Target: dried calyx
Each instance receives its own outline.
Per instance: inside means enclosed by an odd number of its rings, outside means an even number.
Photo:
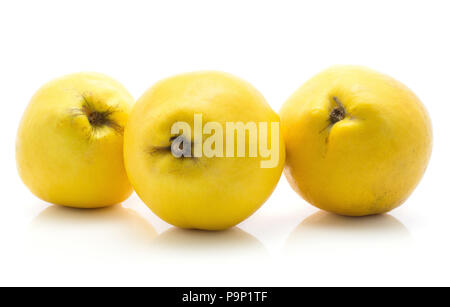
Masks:
[[[178,136],[172,137],[170,138],[171,146],[170,145],[172,154],[176,157],[191,157],[191,144],[190,140],[185,139],[184,136],[180,135],[182,136]]]
[[[87,102],[82,106],[81,111],[87,118],[89,122],[93,129],[97,129],[103,127],[108,127],[114,129],[118,133],[122,133],[124,129],[120,125],[113,121],[111,117],[114,112],[115,111],[109,108],[103,111],[99,111],[94,108],[90,103]]]
[[[333,96],[333,99],[337,106],[334,107],[331,111],[329,115],[329,119],[332,125],[344,119],[346,115],[346,111],[343,105],[339,99],[335,96]]]

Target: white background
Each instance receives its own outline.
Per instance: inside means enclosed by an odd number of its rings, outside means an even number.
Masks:
[[[450,216],[449,189],[450,61],[450,23],[448,1],[229,1],[11,1],[0,1],[0,64],[1,132],[0,275],[0,285],[127,285],[182,286],[371,285],[450,285]],[[51,206],[33,196],[20,181],[15,166],[15,136],[20,118],[31,96],[44,83],[63,74],[81,71],[99,71],[120,80],[136,98],[157,80],[178,73],[205,69],[224,70],[247,80],[260,90],[277,112],[287,97],[311,76],[332,64],[362,64],[395,77],[407,85],[422,99],[432,118],[434,133],[434,147],[429,167],[420,185],[403,206],[386,215],[364,218],[346,218],[320,212],[305,202],[291,190],[283,176],[275,192],[257,213],[233,229],[223,232],[186,231],[173,228],[159,219],[134,195],[121,205],[109,209],[84,211]]]

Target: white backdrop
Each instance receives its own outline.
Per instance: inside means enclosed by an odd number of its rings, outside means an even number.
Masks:
[[[450,285],[450,210],[448,182],[450,149],[448,136],[450,120],[450,97],[448,93],[450,78],[449,1],[192,1],[0,1],[0,80],[2,115],[0,119],[2,147],[0,155],[2,198],[0,209],[0,285],[170,285],[174,286],[377,285]],[[429,167],[420,185],[404,205],[387,215],[357,219],[343,218],[317,211],[294,193],[283,176],[273,195],[257,213],[230,231],[215,233],[184,231],[171,227],[159,219],[134,195],[121,205],[105,210],[83,211],[54,207],[34,197],[21,182],[16,171],[14,153],[15,134],[21,116],[32,94],[44,83],[63,74],[81,71],[99,71],[120,80],[136,98],[157,80],[178,73],[206,69],[223,70],[247,80],[260,90],[277,112],[286,98],[309,77],[332,64],[362,64],[390,75],[406,84],[422,99],[431,116],[434,132],[434,147]]]

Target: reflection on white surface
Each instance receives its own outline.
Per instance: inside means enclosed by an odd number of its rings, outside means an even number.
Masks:
[[[172,227],[161,234],[154,240],[153,245],[154,250],[157,254],[177,258],[181,256],[188,259],[220,260],[225,259],[245,259],[249,257],[264,256],[266,252],[262,244],[253,236],[237,227],[222,231],[211,231],[189,230]]]
[[[322,253],[326,252],[339,253],[344,253],[347,251],[366,251],[374,249],[377,250],[388,248],[391,252],[393,248],[406,247],[411,240],[409,232],[405,226],[398,220],[394,217],[388,214],[376,215],[364,217],[345,217],[322,211],[318,211],[305,219],[296,227],[289,236],[286,243],[286,252],[295,254],[299,253]]]
[[[153,239],[158,235],[150,223],[133,210],[119,205],[97,209],[76,209],[53,205],[41,212],[31,223],[28,239],[29,247],[36,251],[44,253],[50,252],[60,256],[71,258],[78,257],[88,259],[100,257],[111,257],[118,256],[147,248]]]
[[[385,285],[395,285],[400,280],[406,281],[411,280],[412,269],[410,259],[418,253],[414,251],[413,241],[406,227],[393,216],[388,214],[363,217],[346,217],[320,211],[304,219],[289,235],[283,251],[286,265],[283,269],[287,271],[291,271],[295,279],[306,285],[372,285],[382,280]]]
[[[32,221],[28,234],[28,251],[34,254],[38,253],[42,256],[63,257],[68,260],[86,260],[129,259],[130,256],[134,260],[177,261],[180,257],[187,260],[221,261],[225,258],[230,259],[242,259],[266,254],[263,246],[256,238],[237,227],[224,231],[212,231],[188,230],[172,227],[158,235],[150,223],[135,210],[118,205],[110,207],[97,209],[76,209],[53,205],[45,209]]]

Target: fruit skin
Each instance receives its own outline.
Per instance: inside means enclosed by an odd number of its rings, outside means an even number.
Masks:
[[[38,197],[45,201],[60,205],[81,208],[95,208],[116,204],[128,198],[132,190],[125,171],[123,160],[123,130],[132,106],[134,99],[120,83],[104,75],[96,73],[74,73],[54,80],[41,87],[32,98],[21,120],[16,139],[16,159],[19,175],[27,187]]]
[[[174,122],[183,121],[192,125],[194,114],[202,114],[203,123],[215,121],[224,126],[226,121],[237,122],[279,122],[279,116],[273,111],[259,92],[246,82],[226,73],[206,71],[183,74],[160,81],[142,95],[134,107],[125,131],[124,151],[126,168],[131,182],[136,192],[152,211],[165,221],[178,227],[211,230],[221,230],[234,226],[255,212],[271,194],[280,178],[284,164],[285,153],[281,133],[277,135],[280,141],[278,165],[273,168],[260,168],[261,157],[219,157],[175,158],[170,151],[155,152],[152,148],[170,146],[171,127]]]
[[[412,192],[421,179],[429,160],[432,146],[432,132],[430,120],[424,107],[418,98],[405,86],[392,78],[364,67],[354,66],[334,66],[320,73],[301,86],[285,103],[280,112],[282,130],[286,145],[286,163],[285,174],[292,187],[308,202],[319,208],[342,215],[361,216],[387,212],[403,203]],[[345,108],[345,118],[333,124],[329,114],[337,107],[336,97]]]

